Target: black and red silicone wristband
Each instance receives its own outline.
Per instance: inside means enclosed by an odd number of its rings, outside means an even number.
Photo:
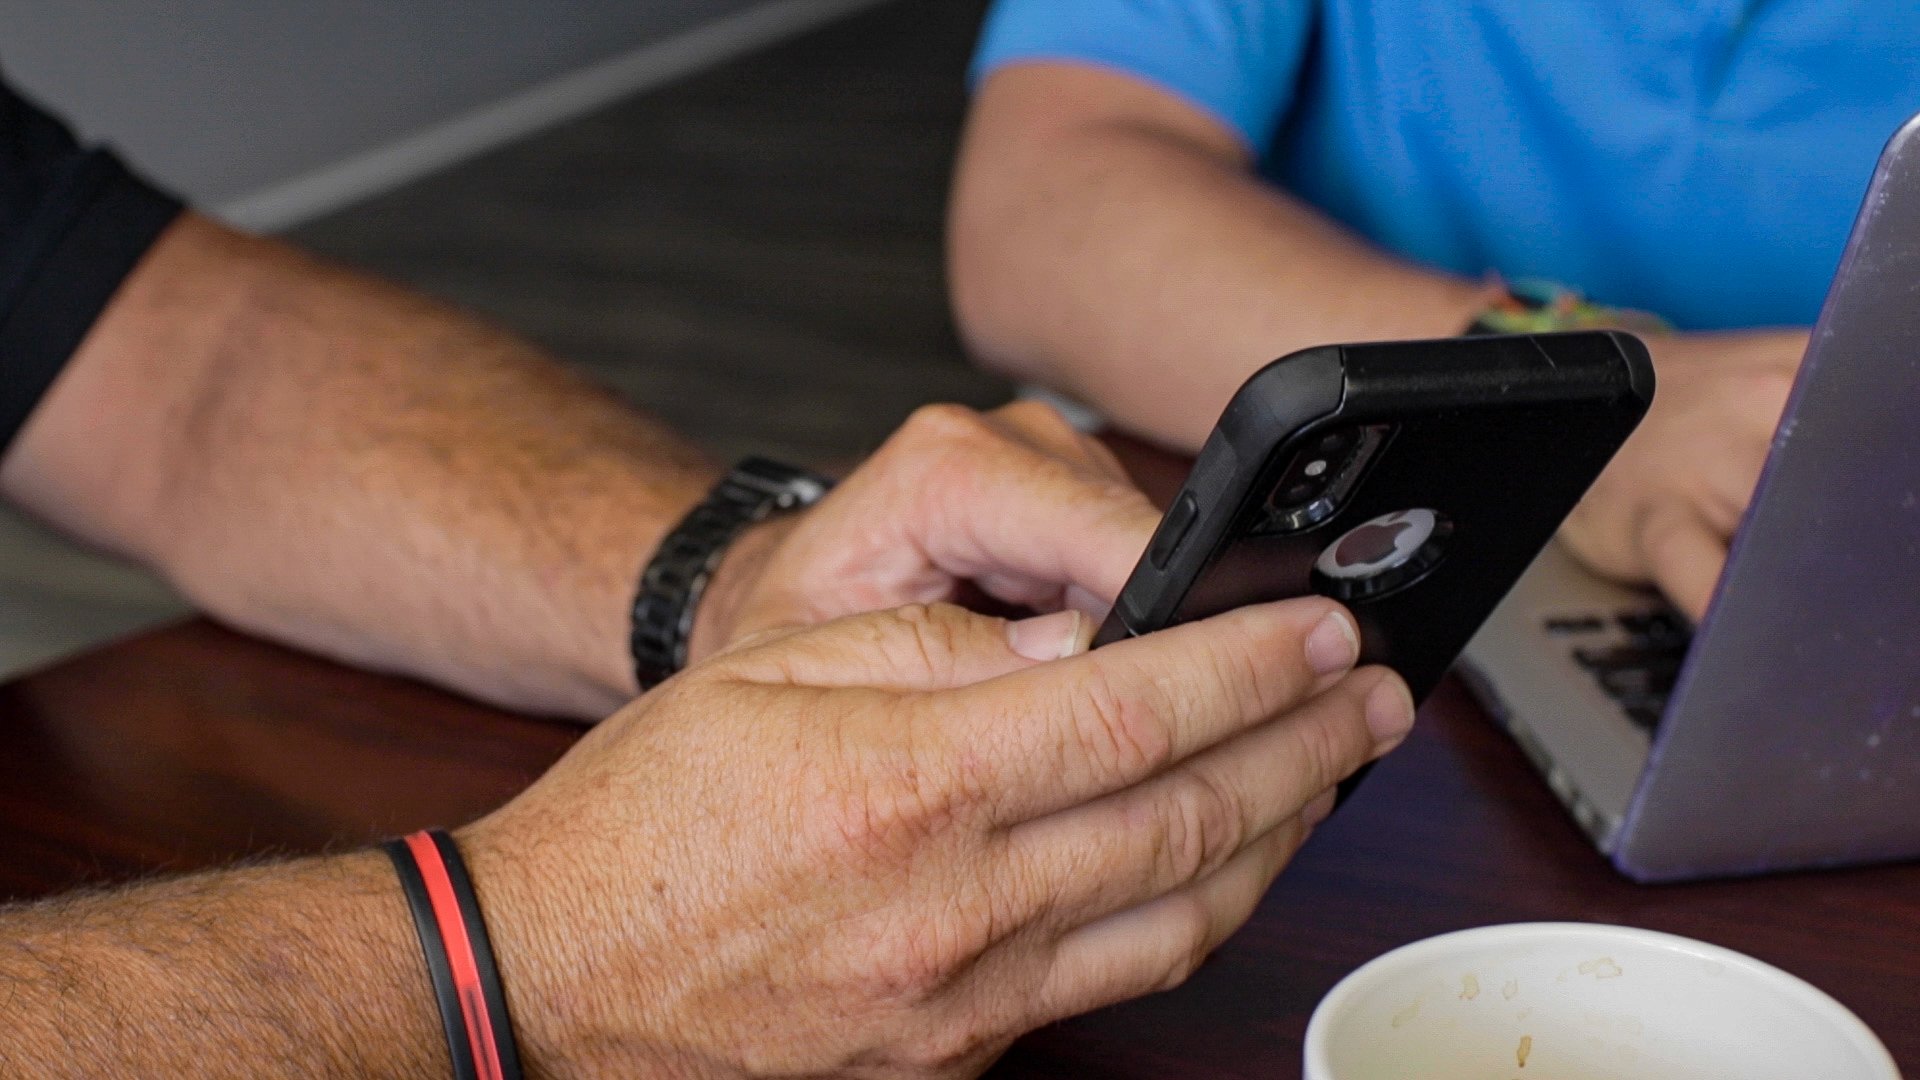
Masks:
[[[456,1080],[522,1080],[522,1069],[491,944],[466,867],[451,836],[435,828],[385,842],[382,846],[392,861],[410,906],[438,1006]]]

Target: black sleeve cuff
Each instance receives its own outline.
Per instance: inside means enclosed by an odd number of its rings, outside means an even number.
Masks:
[[[0,314],[0,458],[4,454],[109,301],[164,229],[183,211],[180,201],[140,180],[106,151],[89,152],[71,176],[65,204],[73,209],[45,244]]]

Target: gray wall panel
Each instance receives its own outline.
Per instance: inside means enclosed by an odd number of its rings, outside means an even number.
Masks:
[[[309,2],[230,0],[0,0],[0,65],[17,84],[64,114],[90,135],[110,142],[157,178],[206,205],[218,207],[396,140],[558,77],[754,6],[757,0],[321,0]]]

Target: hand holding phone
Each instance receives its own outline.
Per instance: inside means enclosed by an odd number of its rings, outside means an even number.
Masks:
[[[1653,398],[1654,371],[1643,343],[1622,332],[1578,332],[1317,347],[1277,360],[1252,376],[1231,400],[1095,640],[1095,646],[1249,604],[1317,593],[1338,599],[1352,610],[1361,632],[1361,662],[1392,666],[1422,701],[1633,430]]]

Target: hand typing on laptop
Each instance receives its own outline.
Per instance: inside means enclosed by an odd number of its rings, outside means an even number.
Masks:
[[[950,279],[957,321],[985,365],[1079,399],[1120,429],[1193,452],[1234,389],[1265,361],[1325,342],[1435,338],[1482,326],[1544,283],[1595,303],[1535,308],[1531,331],[1607,325],[1640,331],[1636,308],[1685,331],[1650,341],[1661,387],[1652,413],[1567,536],[1579,556],[1613,578],[1660,587],[1690,617],[1701,613],[1766,449],[1874,153],[1920,92],[1916,65],[1887,61],[1884,43],[1915,41],[1917,17],[1838,19],[1806,9],[1693,6],[1655,34],[1612,8],[1500,0],[1417,9],[1245,0],[1144,4],[1112,0],[1001,0],[981,35],[973,67],[976,91],[956,178],[950,229]],[[1604,42],[1608,62],[1582,68],[1566,51],[1568,40]],[[1711,73],[1680,42],[1717,43]],[[1805,92],[1783,110],[1774,87],[1790,83]]]
[[[1541,556],[1475,638],[1464,657],[1474,682],[1591,837],[1622,871],[1639,880],[1670,880],[1914,857],[1920,850],[1920,729],[1911,628],[1920,618],[1920,550],[1914,526],[1920,447],[1913,442],[1913,283],[1920,275],[1920,116],[1887,140],[1820,314],[1817,335],[1798,364],[1800,334],[1724,336],[1717,355],[1670,354],[1654,409],[1589,499],[1592,514]],[[1588,557],[1627,577],[1652,575],[1697,617],[1711,603],[1711,616],[1695,626],[1655,607],[1646,593],[1600,579],[1570,557],[1568,548],[1584,540]],[[1774,422],[1783,397],[1792,409]]]
[[[1568,547],[1594,570],[1626,583],[1655,585],[1690,619],[1702,617],[1726,557],[1728,544],[1748,504],[1807,343],[1805,331],[1785,330],[1748,333],[1673,335],[1647,338],[1660,381],[1652,409],[1561,530]]]

